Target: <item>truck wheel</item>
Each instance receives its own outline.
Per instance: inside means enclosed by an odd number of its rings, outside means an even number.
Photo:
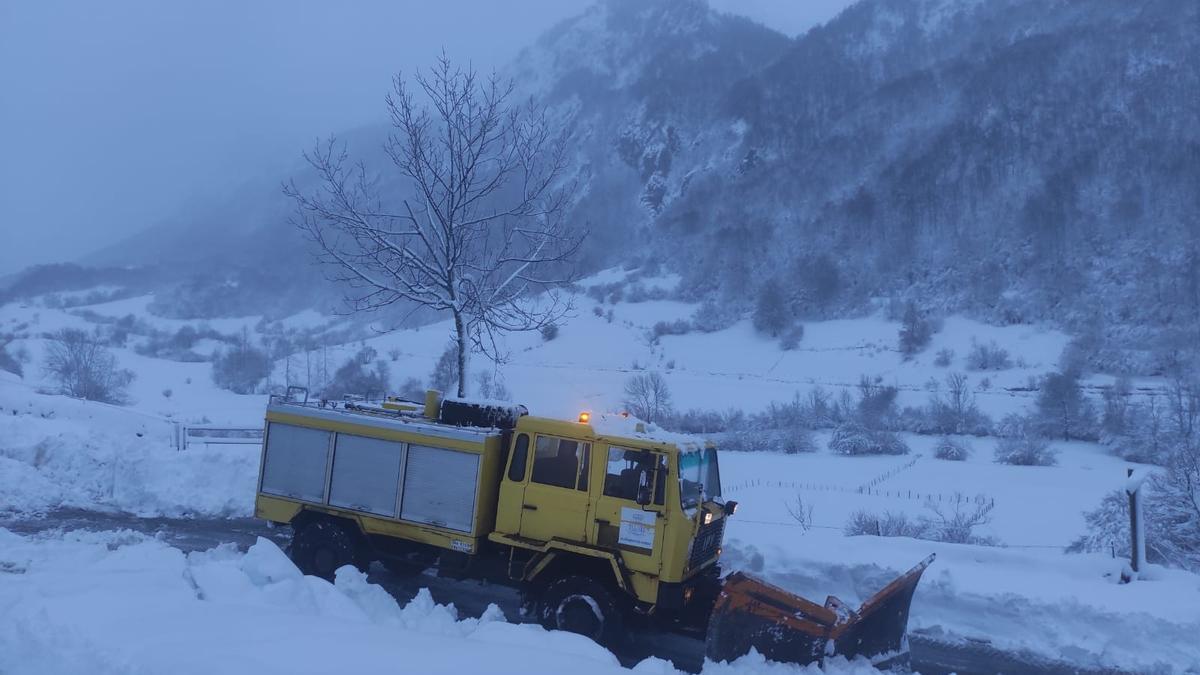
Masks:
[[[303,573],[320,577],[333,582],[335,571],[345,565],[354,565],[362,570],[360,551],[355,540],[342,526],[329,520],[319,519],[300,526],[294,533],[291,548],[291,559]]]
[[[601,583],[590,577],[578,575],[570,575],[553,580],[541,593],[536,605],[537,619],[547,630],[562,630],[583,635],[606,647],[612,647],[618,643],[622,635],[622,617],[613,594]]]

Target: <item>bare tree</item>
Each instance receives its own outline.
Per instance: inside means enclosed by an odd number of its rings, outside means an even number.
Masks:
[[[62,329],[54,334],[47,344],[45,360],[45,370],[58,384],[62,393],[73,397],[116,404],[126,403],[126,389],[135,377],[132,371],[119,368],[116,358],[100,341],[96,336],[77,329]]]
[[[634,416],[649,422],[657,422],[671,411],[671,396],[665,379],[658,371],[636,375],[627,380],[624,390],[625,396],[624,405]]]
[[[813,526],[813,506],[804,501],[803,494],[798,492],[795,497],[794,501],[790,503],[785,502],[785,507],[788,513],[797,523],[804,532],[811,530]]]
[[[569,300],[554,290],[575,277],[567,266],[582,241],[562,221],[572,190],[563,181],[567,163],[566,134],[554,132],[544,106],[510,103],[515,84],[494,74],[482,80],[473,69],[456,67],[444,53],[428,72],[417,72],[412,85],[398,75],[386,102],[394,130],[384,148],[403,181],[396,194],[386,197],[378,179],[369,175],[363,163],[349,163],[347,151],[332,138],[303,155],[321,180],[319,189],[304,192],[291,181],[283,190],[297,205],[296,222],[320,248],[320,259],[336,270],[332,276],[350,287],[346,299],[353,310],[373,310],[400,302],[452,315],[458,364],[458,396],[466,393],[468,352],[473,348],[498,361],[504,356],[496,338],[505,332],[538,330],[562,317],[570,308]]]

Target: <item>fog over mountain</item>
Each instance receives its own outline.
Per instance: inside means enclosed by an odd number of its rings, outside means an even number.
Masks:
[[[548,104],[572,133],[572,175],[579,183],[572,221],[589,235],[579,263],[585,269],[650,260],[683,274],[686,298],[723,298],[747,307],[767,285],[785,287],[789,312],[801,318],[866,312],[881,298],[915,302],[928,311],[967,311],[996,322],[1050,321],[1086,333],[1098,364],[1157,367],[1149,352],[1188,336],[1200,325],[1198,109],[1197,7],[1168,1],[1075,3],[1022,0],[865,0],[796,38],[696,0],[607,0],[549,28],[502,70],[526,93]],[[96,265],[168,264],[178,285],[162,296],[161,309],[184,316],[256,310],[289,311],[310,303],[327,310],[337,298],[307,264],[306,244],[287,220],[292,206],[277,188],[282,179],[307,180],[301,163],[279,175],[248,175],[242,186],[184,208],[158,226],[87,258]],[[387,179],[382,105],[374,125],[330,131]],[[295,284],[298,269],[310,283]]]

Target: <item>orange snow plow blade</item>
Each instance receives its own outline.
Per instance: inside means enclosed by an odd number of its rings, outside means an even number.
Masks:
[[[907,623],[912,597],[922,574],[935,557],[931,555],[906,573],[894,580],[854,611],[831,595],[822,606],[741,572],[732,573],[725,581],[710,618],[706,642],[706,657],[713,661],[732,661],[754,649],[770,660],[806,664],[836,655],[852,658],[862,656],[881,666],[902,665],[908,661]]]

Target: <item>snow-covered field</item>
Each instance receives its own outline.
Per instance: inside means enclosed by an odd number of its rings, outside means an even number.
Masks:
[[[1146,580],[1122,586],[1114,580],[1122,563],[1103,555],[1066,555],[1062,549],[1084,530],[1083,512],[1123,483],[1126,464],[1092,443],[1058,444],[1058,467],[1010,467],[991,463],[993,439],[968,439],[975,451],[966,463],[934,460],[931,437],[905,436],[914,453],[900,457],[842,457],[827,453],[821,434],[814,454],[725,453],[721,458],[725,494],[742,505],[729,530],[728,566],[757,572],[820,601],[827,593],[857,602],[933,551],[940,556],[917,591],[910,625],[950,639],[986,639],[998,646],[1094,665],[1169,672],[1200,668],[1200,576],[1155,569]],[[161,542],[125,533],[39,538],[0,532],[0,615],[19,619],[0,622],[0,672],[74,672],[85,662],[99,672],[228,671],[328,672],[350,664],[401,662],[414,650],[431,655],[418,671],[440,672],[499,662],[494,652],[536,642],[545,649],[525,671],[611,672],[620,667],[608,654],[573,638],[497,621],[461,621],[424,599],[400,610],[383,591],[350,574],[334,585],[299,577],[266,541],[245,556],[226,549],[187,556]],[[799,350],[787,352],[755,333],[747,320],[714,332],[647,338],[655,322],[688,318],[696,306],[670,301],[605,303],[598,315],[590,298],[580,295],[575,315],[549,343],[536,334],[513,336],[510,360],[498,370],[509,391],[538,414],[565,416],[617,408],[626,378],[646,367],[664,373],[679,408],[758,410],[820,386],[832,392],[856,386],[860,375],[879,376],[900,389],[901,404],[925,403],[928,383],[964,366],[971,341],[994,342],[1010,351],[1017,367],[997,373],[969,373],[973,386],[987,376],[990,386],[976,392],[980,405],[993,419],[1033,404],[1028,381],[1054,368],[1068,336],[1031,326],[996,327],[951,317],[926,351],[907,362],[895,351],[897,325],[880,317],[809,323]],[[63,506],[122,510],[147,515],[249,515],[259,459],[254,446],[193,446],[180,453],[172,443],[176,422],[259,426],[266,396],[239,396],[213,386],[210,364],[173,362],[115,348],[120,364],[137,372],[128,406],[109,406],[38,392],[49,385],[39,367],[46,342],[37,336],[64,326],[91,328],[78,311],[33,306],[0,306],[0,331],[28,324],[13,346],[30,354],[24,379],[0,371],[0,510],[31,514]],[[1002,547],[942,544],[902,538],[842,537],[841,527],[855,510],[930,514],[927,502],[950,507],[962,497],[990,505],[989,520],[977,533],[995,538]],[[426,377],[450,336],[445,323],[368,338],[379,354],[400,351],[392,366],[393,382]],[[144,312],[145,296],[87,308],[105,317]],[[787,509],[799,495],[813,510],[813,529],[800,528]],[[357,341],[330,350],[329,360],[338,365],[362,346]],[[221,322],[223,333],[254,328],[258,316]],[[951,367],[934,366],[933,355],[943,348],[956,352]],[[297,326],[321,326],[328,320],[306,314],[288,321]],[[726,671],[712,665],[707,672],[764,672],[749,661]],[[640,672],[674,672],[666,663],[639,665]],[[165,331],[187,322],[145,317]],[[197,630],[206,636],[204,648],[194,645]],[[273,379],[282,382],[282,361]]]

